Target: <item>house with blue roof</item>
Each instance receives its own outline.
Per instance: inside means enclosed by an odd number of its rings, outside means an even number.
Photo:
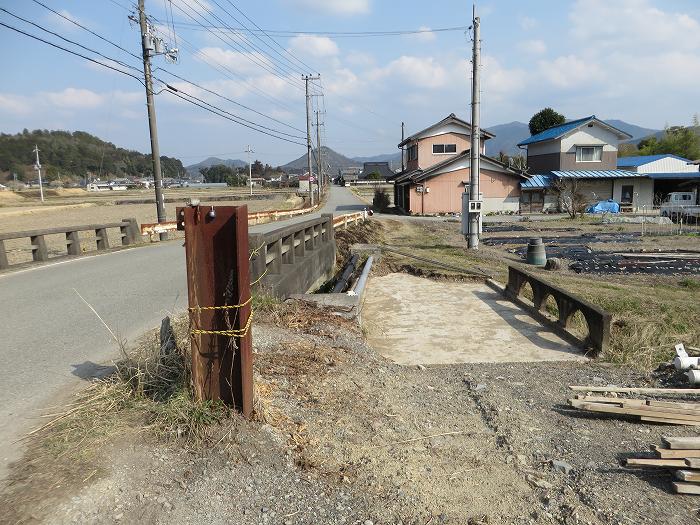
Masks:
[[[546,211],[556,211],[560,206],[558,192],[552,191],[553,186],[573,188],[575,183],[576,191],[584,194],[590,203],[611,199],[619,203],[624,211],[635,211],[645,208],[649,209],[668,192],[682,190],[689,180],[699,176],[698,167],[686,159],[672,155],[660,155],[618,158],[619,141],[631,138],[629,134],[591,115],[550,128],[521,142],[517,146],[527,149],[528,180],[521,182],[521,196],[520,209],[522,213],[532,213]]]

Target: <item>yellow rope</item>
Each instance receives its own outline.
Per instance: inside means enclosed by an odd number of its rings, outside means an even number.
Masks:
[[[265,270],[255,281],[251,282],[251,287],[259,283],[266,274],[268,271],[267,267]]]
[[[254,255],[259,255],[259,250],[263,248],[264,247],[266,243],[264,241],[259,247],[251,251],[249,258],[251,261]]]
[[[251,313],[244,328],[239,329],[223,330],[209,330],[195,329],[191,330],[191,335],[201,335],[205,334],[214,335],[222,335],[232,337],[237,337],[241,338],[246,336],[252,323],[253,314]]]
[[[240,304],[233,305],[211,306],[198,306],[189,308],[190,311],[215,310],[221,310],[236,309],[241,308],[249,304],[252,300],[252,296],[247,300]]]

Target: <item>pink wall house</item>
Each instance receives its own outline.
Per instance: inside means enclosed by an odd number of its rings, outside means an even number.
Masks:
[[[407,213],[422,214],[461,213],[462,193],[470,178],[470,161],[469,156],[471,125],[451,114],[447,118],[428,128],[405,139],[398,146],[406,148],[405,170],[395,177],[395,204]],[[522,178],[519,174],[496,160],[486,156],[484,142],[495,135],[482,131],[480,190],[484,202],[481,209],[486,212],[517,212],[519,208],[520,189],[519,184]]]

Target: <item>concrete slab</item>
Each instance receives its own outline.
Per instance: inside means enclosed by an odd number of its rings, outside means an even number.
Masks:
[[[407,365],[424,364],[444,364],[474,362],[524,362],[570,360],[587,361],[580,351],[540,324],[512,303],[483,283],[438,282],[402,273],[394,273],[384,276],[370,278],[367,288],[362,318],[369,344],[377,351],[394,362]]]

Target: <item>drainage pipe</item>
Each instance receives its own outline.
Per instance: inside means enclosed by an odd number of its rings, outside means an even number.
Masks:
[[[371,268],[373,261],[373,256],[369,256],[366,261],[365,265],[355,287],[355,294],[362,296]]]
[[[352,275],[356,267],[358,259],[358,255],[356,254],[351,257],[340,278],[333,288],[332,293],[340,293],[347,287],[348,281]]]

